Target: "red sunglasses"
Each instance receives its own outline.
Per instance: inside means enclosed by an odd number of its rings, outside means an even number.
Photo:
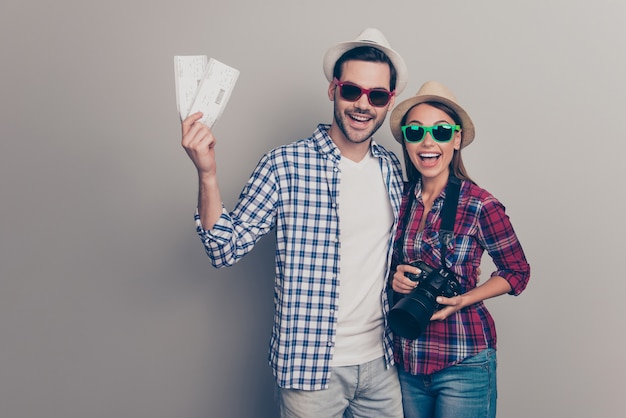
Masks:
[[[375,107],[383,107],[387,105],[392,97],[395,95],[395,92],[391,92],[385,89],[380,88],[368,89],[363,88],[353,83],[340,81],[336,78],[333,79],[334,83],[339,87],[340,95],[343,99],[352,102],[357,101],[363,94],[367,95],[370,104]]]

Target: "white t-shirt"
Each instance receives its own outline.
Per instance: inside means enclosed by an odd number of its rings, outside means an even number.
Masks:
[[[384,330],[382,300],[386,279],[387,255],[389,239],[393,223],[393,213],[382,175],[378,159],[369,154],[358,163],[346,158],[340,160],[341,179],[339,187],[338,208],[340,231],[340,256],[338,325],[332,366],[343,366],[361,364],[384,356],[383,339]]]

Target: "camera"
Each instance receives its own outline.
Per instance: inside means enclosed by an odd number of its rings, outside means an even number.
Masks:
[[[436,302],[437,296],[452,297],[460,294],[460,284],[452,272],[443,268],[435,269],[421,261],[409,264],[418,268],[422,271],[418,274],[404,273],[408,278],[419,283],[417,287],[397,301],[389,313],[388,318],[391,329],[397,335],[410,339],[415,339],[421,334],[428,324],[433,313],[444,306]]]

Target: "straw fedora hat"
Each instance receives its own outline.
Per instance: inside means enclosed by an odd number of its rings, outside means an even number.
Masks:
[[[458,104],[455,96],[446,86],[436,81],[428,81],[421,86],[415,96],[405,100],[397,105],[392,112],[390,118],[390,125],[393,136],[399,143],[403,144],[403,137],[401,129],[402,120],[411,109],[418,104],[426,102],[436,102],[441,103],[449,107],[455,111],[461,120],[461,149],[467,146],[474,140],[475,132],[474,124],[466,111]]]
[[[324,57],[323,66],[324,74],[330,83],[333,79],[333,71],[336,61],[346,52],[357,47],[366,46],[370,46],[378,49],[386,54],[394,66],[397,74],[396,81],[396,95],[398,95],[403,91],[407,84],[408,78],[408,71],[405,63],[403,59],[396,51],[391,48],[389,43],[381,31],[375,28],[367,28],[359,34],[354,41],[341,42],[328,49]]]

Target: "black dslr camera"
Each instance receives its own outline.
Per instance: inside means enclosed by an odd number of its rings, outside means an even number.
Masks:
[[[443,268],[435,269],[420,261],[410,264],[420,269],[421,273],[417,274],[405,273],[408,278],[419,283],[417,287],[398,301],[389,312],[388,318],[391,329],[397,335],[410,339],[415,339],[421,334],[428,324],[433,313],[444,306],[437,303],[435,298],[442,296],[449,298],[460,294],[460,284],[452,272]]]

